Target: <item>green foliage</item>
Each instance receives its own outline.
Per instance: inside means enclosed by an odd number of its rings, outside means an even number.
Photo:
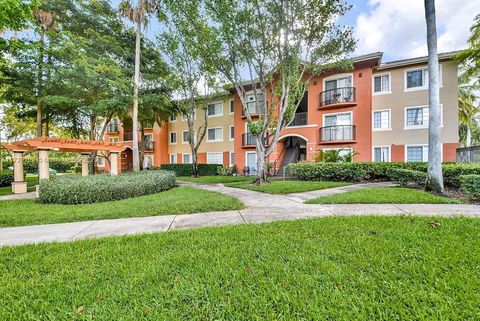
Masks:
[[[222,166],[224,165],[217,167],[217,175],[224,176],[231,176],[233,173],[232,168],[227,166]]]
[[[10,185],[14,180],[14,175],[13,171],[7,170],[3,170],[5,171],[0,171],[0,187]]]
[[[461,186],[461,182],[460,177],[463,175],[469,175],[473,174],[476,175],[480,175],[480,163],[458,163],[456,164],[443,164],[442,169],[443,167],[443,172],[444,182],[445,186],[456,188],[458,188]]]
[[[336,163],[343,162],[352,162],[355,155],[358,155],[358,153],[353,151],[350,151],[346,153],[342,152],[345,150],[341,149],[331,149],[333,150],[323,151],[319,151],[315,158],[316,163],[317,162],[332,162]]]
[[[72,166],[70,169],[71,172],[76,173],[81,173],[82,169],[82,167],[80,166]]]
[[[278,180],[274,180],[267,184],[262,184],[258,185],[252,182],[250,178],[250,182],[246,181],[239,182],[235,182],[224,184],[229,187],[239,188],[261,192],[273,194],[282,194],[297,193],[338,187],[345,186],[349,185],[349,183],[342,182],[316,181],[310,181]]]
[[[393,169],[388,170],[388,175],[390,180],[399,184],[402,186],[413,185],[420,186],[425,185],[426,179],[426,173],[420,171],[407,169],[395,168],[391,168]]]
[[[162,164],[159,169],[175,172],[177,176],[192,176],[192,164]],[[199,172],[199,176],[210,176],[217,175],[217,169],[224,165],[212,164],[198,164]]]
[[[71,159],[66,159],[62,158],[58,159],[54,159],[50,158],[49,161],[49,167],[59,173],[64,173],[70,170],[75,164],[75,160]],[[23,160],[24,172],[32,174],[38,173],[38,158],[24,158]],[[4,162],[4,167],[8,168],[13,166],[11,159]]]
[[[480,198],[480,175],[475,175],[471,174],[473,175],[462,175],[460,178],[461,186],[461,190],[475,198]]]
[[[0,34],[8,30],[20,31],[33,21],[33,11],[40,1],[35,0],[2,0],[0,3]]]
[[[97,175],[82,177],[57,177],[50,180],[44,180],[40,181],[39,198],[40,202],[46,204],[50,203],[65,204],[86,204],[118,200],[161,192],[169,189],[173,187],[175,183],[175,175],[173,172],[161,171],[148,171],[137,173],[128,173],[116,176],[104,175]]]

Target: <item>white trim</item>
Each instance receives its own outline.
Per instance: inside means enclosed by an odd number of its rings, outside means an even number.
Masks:
[[[234,99],[229,99],[228,107],[229,113],[229,115],[234,115],[234,112],[230,111],[231,102],[233,101],[234,103]],[[235,109],[235,104],[234,107]]]
[[[255,163],[258,164],[258,162],[257,155],[255,151],[246,151],[245,154],[244,168],[243,169],[242,167],[242,172],[245,167],[249,166],[248,165],[247,160],[248,160],[248,156],[246,155],[250,154],[254,154],[255,156]],[[252,175],[247,175],[250,176],[254,176]],[[256,167],[255,170],[256,172]]]
[[[392,129],[391,114],[391,109],[374,109],[376,110],[372,110],[372,131],[391,131]],[[388,111],[388,117],[389,127],[387,128],[375,128],[374,125],[374,118],[375,112],[385,112],[383,111]]]
[[[404,145],[404,162],[409,162],[408,159],[408,147],[423,147],[422,152],[422,161],[420,162],[428,162],[428,144],[408,144]],[[425,156],[425,148],[427,148],[427,152]],[[443,159],[443,151],[442,152],[441,159]],[[442,148],[442,151],[443,149],[443,144],[441,144]]]
[[[407,72],[411,71],[422,70],[427,70],[428,72],[428,64],[425,66],[420,66],[412,68],[408,68],[404,70],[404,92],[408,92],[424,90],[428,90],[429,85],[427,87],[424,83],[422,87],[417,87],[407,88]],[[440,82],[439,87],[442,88],[443,86],[443,69],[442,64],[439,64],[439,74]],[[422,76],[423,78],[423,73]]]
[[[299,134],[295,134],[294,133],[290,134],[286,134],[280,137],[279,137],[278,141],[280,141],[285,138],[290,137],[297,137],[301,138],[307,142],[308,144],[308,139],[305,137]]]
[[[207,160],[206,158],[207,164],[214,164],[223,165],[224,162],[223,157],[224,157],[223,152],[209,152],[205,153],[207,154]],[[220,154],[221,156],[222,162],[220,163],[210,163],[208,160],[209,155],[213,155],[211,154],[218,154],[216,155]]]
[[[350,154],[351,153],[353,152],[353,148],[352,147],[348,147],[344,148],[340,147],[341,148],[325,148],[321,150],[324,151],[339,150],[349,150]]]
[[[289,129],[304,128],[318,127],[317,126],[316,124],[308,124],[310,125],[306,125],[292,126],[288,126],[284,128],[284,130]]]
[[[323,91],[327,90],[326,89],[325,85],[326,81],[337,80],[341,78],[351,77],[351,87],[355,87],[354,84],[354,80],[353,73],[343,73],[339,74],[336,74],[323,78]]]
[[[353,117],[353,111],[349,111],[345,112],[341,112],[331,113],[326,113],[322,115],[322,126],[320,127],[326,127],[325,122],[325,116],[339,115],[344,114],[350,114],[351,118],[351,124],[349,124],[350,126],[354,124]],[[337,125],[340,126],[342,125]]]
[[[184,134],[185,132],[189,133],[189,130],[182,130],[181,140],[181,144],[189,144],[189,143],[187,140],[185,143],[184,138]]]
[[[391,94],[392,93],[391,80],[391,72],[382,72],[384,73],[373,74],[372,79],[372,95],[374,96],[378,96],[382,95]],[[389,86],[389,91],[385,91],[375,92],[375,77],[380,77],[385,75],[388,75],[389,81],[388,80]]]
[[[172,114],[169,118],[169,123],[176,123],[178,118],[178,114],[174,114],[175,116],[175,120],[171,120]]]
[[[192,153],[182,153],[182,164],[191,164],[193,161],[192,157]],[[187,156],[185,155],[189,155],[191,159],[191,162],[189,163],[185,163],[184,160],[184,156]]]
[[[423,129],[428,129],[429,125],[428,120],[426,124],[421,125],[417,125],[411,126],[413,125],[408,126],[407,123],[407,110],[410,109],[427,108],[429,111],[429,105],[422,105],[418,106],[409,106],[404,108],[404,130]],[[441,127],[444,127],[443,106],[443,104],[440,104],[441,114]],[[430,110],[429,112],[429,117],[430,115]]]
[[[233,138],[231,136],[231,129],[234,128],[234,125],[229,125],[229,135],[228,133],[229,137],[229,141],[234,141],[235,136],[235,132]]]
[[[209,118],[222,117],[224,114],[224,102],[222,101],[217,101],[213,102],[209,102],[207,105],[207,109],[206,111],[207,113],[207,117]],[[210,105],[214,105],[216,104],[220,104],[221,106],[221,114],[217,114],[211,115],[208,114],[208,106]]]
[[[372,159],[371,157],[372,162],[375,162],[375,148],[388,148],[388,161],[386,162],[391,162],[391,145],[375,145],[377,146],[372,146]]]
[[[231,157],[233,152],[235,158],[235,152],[233,151],[229,151],[229,158],[228,162],[230,167],[234,165],[236,163],[234,162],[232,163],[231,161],[232,157]]]
[[[178,157],[177,153],[172,153],[170,154],[169,155],[169,164],[177,164],[178,162]],[[175,160],[175,162],[172,162],[172,156],[174,156]]]
[[[174,145],[178,143],[178,138],[177,131],[170,131],[169,134],[169,139],[168,137],[169,145]],[[174,133],[175,133],[175,142],[171,142],[171,134]]]
[[[207,133],[207,142],[222,142],[224,141],[224,137],[223,128],[222,126],[218,126],[216,127],[208,127],[207,130],[206,135]],[[210,140],[208,136],[208,130],[210,130],[211,129],[221,129],[221,139]]]

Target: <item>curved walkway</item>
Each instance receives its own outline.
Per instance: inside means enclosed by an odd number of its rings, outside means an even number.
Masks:
[[[220,184],[212,185],[193,183],[183,183],[191,186],[232,196],[237,198],[245,204],[245,210],[177,215],[172,215],[91,221],[55,224],[0,228],[0,246],[59,241],[60,242],[99,237],[156,232],[163,232],[180,229],[235,224],[258,223],[340,215],[410,215],[433,216],[455,216],[480,217],[480,205],[442,204],[359,204],[315,205],[303,204],[303,200],[314,197],[318,197],[320,193],[337,193],[346,192],[345,187],[328,190],[282,195],[274,195],[247,190],[227,187]],[[364,184],[355,189],[370,187]],[[350,186],[350,190],[355,187]]]

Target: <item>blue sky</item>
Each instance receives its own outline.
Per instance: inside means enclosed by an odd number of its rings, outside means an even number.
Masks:
[[[349,25],[354,29],[355,36],[358,40],[356,55],[380,51],[384,52],[383,60],[387,61],[427,55],[425,18],[424,17],[423,0],[345,0],[353,5],[352,9],[338,21],[342,24]],[[473,23],[474,16],[480,13],[480,0],[436,0],[438,40],[438,52],[444,52],[462,49],[466,47],[466,42],[470,34],[469,29]],[[146,31],[149,37],[153,39],[161,27],[156,20],[152,22]],[[119,0],[111,0],[114,6],[118,6]]]

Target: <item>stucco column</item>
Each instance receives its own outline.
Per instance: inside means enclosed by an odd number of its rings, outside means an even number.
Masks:
[[[27,182],[24,181],[23,155],[24,151],[14,151],[14,162],[13,166],[14,170],[14,182],[12,182],[12,193],[17,194],[22,193],[26,193],[27,191]]]
[[[49,149],[38,149],[38,166],[39,180],[45,179],[49,179]]]
[[[89,174],[89,154],[81,154],[81,162],[82,172],[81,170],[82,176],[88,176]]]
[[[118,152],[110,152],[110,173],[113,177],[114,176],[118,175]]]

